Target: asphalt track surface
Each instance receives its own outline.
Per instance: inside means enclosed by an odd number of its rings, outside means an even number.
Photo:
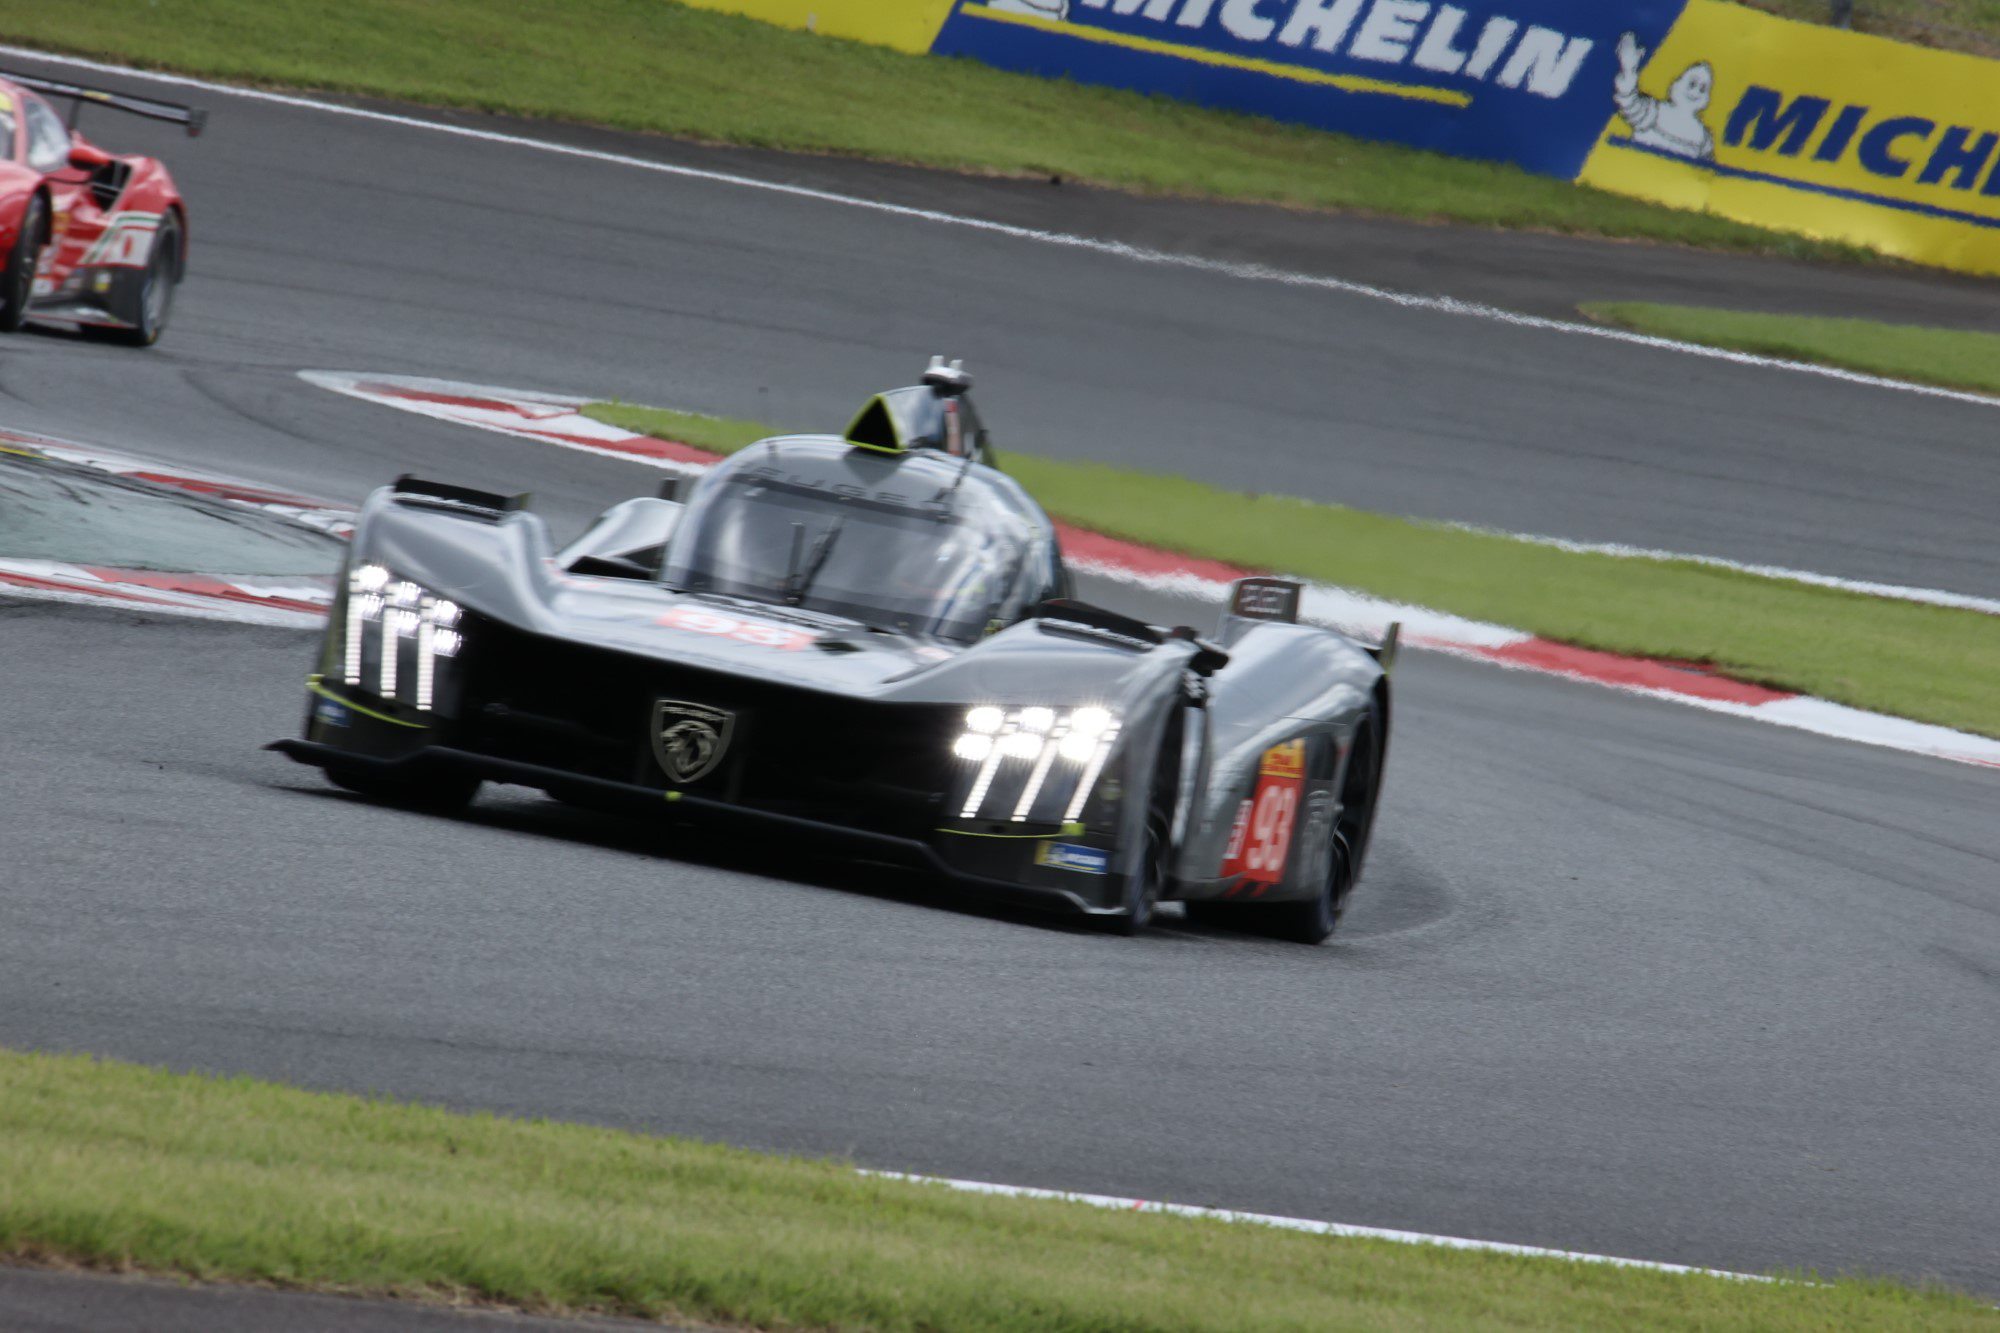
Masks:
[[[2000,1074],[1991,1057],[2000,988],[2000,776],[1444,658],[1407,657],[1388,793],[1368,879],[1336,944],[1313,950],[1170,925],[1133,942],[968,903],[899,873],[603,820],[508,787],[444,821],[369,805],[256,747],[296,728],[310,635],[61,607],[0,605],[0,1041],[708,1137],[919,1172],[1132,1195],[1722,1267],[1886,1271],[2000,1292]],[[1965,541],[1991,513],[1996,472],[1984,410],[1169,270],[1158,270],[794,200],[222,101],[208,139],[175,148],[201,247],[167,344],[140,354],[35,334],[0,348],[3,424],[79,436],[349,500],[404,469],[533,490],[558,529],[650,481],[641,468],[386,412],[300,384],[299,368],[384,370],[663,401],[799,424],[826,423],[935,346],[972,356],[1001,438],[1402,509],[1991,593],[2000,558]]]

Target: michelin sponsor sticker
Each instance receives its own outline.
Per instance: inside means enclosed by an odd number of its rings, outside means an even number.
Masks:
[[[1080,845],[1044,841],[1037,844],[1036,864],[1053,869],[1097,875],[1107,874],[1109,867],[1109,852],[1099,849]]]

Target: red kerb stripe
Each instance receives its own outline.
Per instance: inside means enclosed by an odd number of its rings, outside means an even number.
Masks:
[[[306,497],[227,482],[213,481],[149,472],[134,472],[123,475],[139,480],[223,499],[256,504],[277,504],[308,509],[327,508],[322,502]]]
[[[1157,550],[1135,543],[1059,523],[1057,528],[1065,556],[1090,563],[1111,565],[1150,575],[1182,574],[1225,583],[1247,576],[1253,571],[1221,562]]]
[[[1607,685],[1646,689],[1723,702],[1750,705],[1762,705],[1799,697],[1794,693],[1734,680],[1697,665],[1631,657],[1556,643],[1542,639],[1531,639],[1502,648],[1471,647],[1466,650],[1496,661],[1547,671],[1574,675]]]
[[[260,595],[224,581],[200,574],[128,570],[112,568],[83,566],[92,573],[110,582],[182,593],[247,604],[319,615],[325,613],[326,605],[287,597]]]

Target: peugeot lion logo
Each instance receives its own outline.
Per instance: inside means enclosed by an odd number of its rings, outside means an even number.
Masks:
[[[726,753],[733,729],[734,714],[728,711],[682,701],[657,700],[653,712],[652,738],[656,758],[670,781],[676,784],[687,784],[701,779],[717,767]]]

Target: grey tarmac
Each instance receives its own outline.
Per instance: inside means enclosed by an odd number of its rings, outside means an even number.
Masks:
[[[210,131],[192,144],[150,124],[116,125],[114,143],[166,153],[191,203],[194,265],[169,342],[145,359],[56,337],[19,339],[0,368],[0,400],[15,427],[56,429],[83,421],[125,443],[353,496],[418,449],[411,428],[290,381],[296,369],[378,370],[603,396],[818,428],[867,386],[907,377],[912,347],[969,357],[1002,446],[1170,471],[1229,485],[1588,541],[1612,541],[1979,595],[2000,591],[2000,549],[1989,538],[2000,482],[1997,410],[1345,296],[1156,266],[806,199],[204,93],[213,109]],[[1666,249],[1326,218],[682,145],[660,138],[450,115],[448,122],[575,140],[586,146],[994,217],[999,220],[1541,309],[1632,295],[1819,308],[1992,326],[1999,284],[1910,273],[1767,264]]]
[[[500,788],[462,819],[421,818],[353,799],[257,747],[298,725],[308,635],[35,604],[0,606],[0,1041],[813,1152],[883,1167],[1232,1207],[1729,1268],[1796,1266],[1934,1277],[2000,1294],[1999,1074],[1990,1058],[2000,979],[2000,777],[1566,683],[1417,655],[1405,661],[1381,842],[1344,934],[1318,951],[1171,925],[1135,942],[954,900],[905,874],[613,822]],[[1000,441],[1417,513],[1992,593],[2000,559],[1987,539],[1999,473],[1988,410],[1069,252],[836,207],[219,98],[207,138],[170,147],[195,211],[195,271],[163,346],[141,354],[43,333],[0,346],[0,424],[84,438],[349,501],[402,470],[534,493],[560,531],[653,479],[640,467],[388,412],[303,385],[300,368],[379,370],[614,396],[822,427],[933,348],[970,356]],[[1152,204],[1049,187],[1042,225],[1147,228]],[[760,157],[761,169],[868,188],[892,169]],[[679,160],[749,161],[658,141],[537,127]],[[1036,209],[1021,182],[967,182],[962,198]],[[1907,273],[1825,277],[1915,302]],[[1328,220],[1273,214],[1273,257]],[[1636,270],[1706,261],[1633,247]],[[1529,237],[1519,255],[1587,253]],[[1168,620],[1211,612],[1137,605]]]
[[[593,816],[514,788],[490,789],[467,818],[439,819],[368,804],[257,747],[299,725],[310,635],[66,609],[6,612],[5,864],[13,868],[0,917],[0,1042],[709,1138],[902,1170],[1204,1204],[1719,1267],[1888,1270],[2000,1291],[1991,1143],[2000,1140],[2000,1076],[1989,1047],[1999,990],[2000,774],[1856,747],[1585,687],[1422,655],[1407,657],[1379,839],[1349,922],[1320,950],[1171,925],[1134,941],[970,902],[896,871]]]

